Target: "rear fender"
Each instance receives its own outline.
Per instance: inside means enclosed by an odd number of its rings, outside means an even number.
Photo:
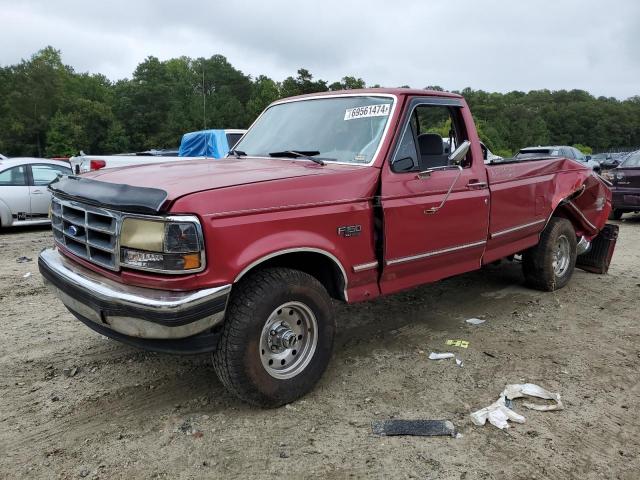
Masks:
[[[11,211],[6,203],[0,199],[0,226],[5,227],[12,225],[12,216]]]
[[[559,175],[556,180],[557,184],[552,202],[552,213],[550,218],[554,216],[566,218],[572,222],[578,236],[584,236],[591,241],[605,225],[612,206],[612,196],[611,189],[597,174],[586,171],[577,176]]]

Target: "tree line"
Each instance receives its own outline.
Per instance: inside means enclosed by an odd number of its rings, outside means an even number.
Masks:
[[[79,73],[62,61],[61,52],[51,47],[46,47],[18,64],[0,67],[0,153],[10,156],[70,156],[82,151],[93,154],[107,154],[177,147],[183,133],[208,128],[246,128],[268,104],[277,99],[294,95],[333,90],[363,88],[366,81],[354,76],[346,76],[335,82],[316,80],[308,70],[300,68],[295,75],[278,82],[264,75],[253,78],[237,69],[222,55],[195,59],[183,57],[162,61],[152,55],[139,64],[129,79],[113,81],[101,74]],[[583,90],[572,90],[496,93],[466,88],[460,92],[466,99],[474,115],[480,136],[493,152],[507,157],[524,146],[550,144],[579,145],[587,150],[602,151],[640,144],[640,95],[621,101],[614,98],[596,97]],[[439,86],[425,87],[442,90]]]

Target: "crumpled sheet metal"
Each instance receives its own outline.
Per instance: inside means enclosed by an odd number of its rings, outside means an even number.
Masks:
[[[550,216],[560,204],[578,194],[572,201],[580,213],[575,215],[574,219],[580,226],[577,230],[578,235],[585,235],[590,241],[606,223],[611,206],[611,190],[600,177],[589,168],[574,160],[563,158],[550,158],[546,160],[541,160],[518,162],[517,166],[510,162],[492,165],[487,170],[490,185],[496,185],[505,182],[513,182],[521,179],[540,178],[546,176],[551,179],[536,184],[536,196],[545,197],[544,207],[538,214],[546,217]],[[497,202],[509,200],[503,199],[497,198]]]
[[[537,404],[526,402],[522,404],[527,408],[539,411],[547,411],[562,410],[564,407],[561,401],[561,396],[557,393],[553,393],[535,384],[525,383],[527,384],[510,384],[505,387],[498,400],[492,404],[471,414],[472,423],[479,426],[485,425],[487,420],[493,425],[501,429],[509,428],[508,421],[510,420],[517,423],[525,423],[525,417],[515,412],[508,407],[506,401],[526,397],[535,397],[554,401],[554,404]]]

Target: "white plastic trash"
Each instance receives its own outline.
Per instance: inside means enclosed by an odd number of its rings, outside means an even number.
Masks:
[[[439,353],[431,352],[428,358],[431,360],[439,360],[451,358],[455,358],[455,357],[454,353]]]
[[[486,320],[477,318],[471,318],[466,320],[466,323],[473,325],[479,325],[485,323]]]
[[[519,423],[525,423],[525,417],[515,412],[506,406],[506,399],[511,400],[527,396],[540,398],[548,400],[554,400],[554,404],[541,405],[526,402],[522,404],[527,408],[540,411],[548,411],[561,410],[564,408],[559,394],[550,392],[543,388],[534,384],[527,383],[525,384],[514,384],[506,385],[498,400],[487,407],[471,413],[472,422],[476,425],[480,426],[485,424],[487,420],[493,425],[501,429],[509,428],[508,421],[510,420]]]

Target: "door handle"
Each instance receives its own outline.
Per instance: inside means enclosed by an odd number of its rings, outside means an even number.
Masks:
[[[468,182],[467,187],[469,189],[483,189],[487,187],[488,186],[487,182],[483,182],[475,180],[472,180]]]
[[[35,194],[43,194],[42,190],[34,190],[30,193]]]

